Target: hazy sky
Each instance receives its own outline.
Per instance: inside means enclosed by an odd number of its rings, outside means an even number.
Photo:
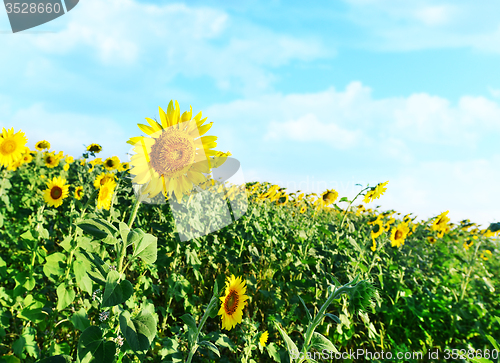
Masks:
[[[467,218],[484,225],[500,220],[500,68],[500,3],[496,1],[440,1],[355,0],[311,2],[301,1],[199,1],[179,2],[112,0],[82,0],[72,11],[52,22],[12,35],[6,12],[0,10],[0,126],[26,132],[31,148],[38,140],[47,139],[55,149],[80,157],[85,145],[95,142],[103,146],[102,156],[128,157],[128,138],[142,134],[137,126],[145,117],[158,118],[158,106],[166,108],[171,99],[179,101],[182,113],[192,105],[194,114],[202,111],[214,125],[207,135],[219,136],[217,150],[230,151],[241,163],[246,180],[270,181],[288,188],[319,192],[334,187],[343,196],[354,196],[360,188],[354,185],[389,181],[387,193],[371,205],[429,218],[449,209],[452,222]]]

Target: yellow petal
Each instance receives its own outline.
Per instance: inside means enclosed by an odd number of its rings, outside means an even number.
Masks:
[[[164,129],[166,129],[171,126],[171,124],[167,115],[160,106],[159,108],[159,112],[161,123]]]
[[[138,127],[145,133],[149,135],[153,134],[155,131],[149,126],[142,124],[138,124]]]
[[[162,127],[154,120],[150,118],[146,118],[146,119],[151,126],[152,129],[156,132],[161,131],[162,129]]]
[[[213,124],[213,122],[211,122],[207,124],[199,127],[198,129],[199,131],[199,136],[201,136],[205,134],[212,126]]]
[[[183,122],[191,120],[192,114],[192,108],[190,104],[190,111],[186,111],[182,114],[181,118],[181,122]]]

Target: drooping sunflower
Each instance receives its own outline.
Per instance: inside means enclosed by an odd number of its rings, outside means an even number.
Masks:
[[[100,188],[103,185],[107,182],[111,180],[115,181],[115,174],[111,173],[102,173],[98,176],[97,176],[93,184],[96,189]]]
[[[116,184],[114,180],[110,180],[100,186],[99,193],[97,200],[97,208],[99,209],[103,208],[107,210],[109,210],[111,203],[112,198]]]
[[[107,158],[103,163],[103,165],[108,171],[112,171],[119,168],[118,167],[122,164],[117,156]]]
[[[83,196],[83,187],[81,186],[79,186],[75,188],[74,195],[75,199],[80,200]]]
[[[332,189],[333,190],[327,190],[321,195],[322,203],[322,204],[326,206],[330,205],[334,203],[338,197],[338,192]]]
[[[9,165],[14,163],[20,160],[25,152],[30,150],[26,147],[27,139],[24,134],[21,130],[14,134],[14,127],[7,131],[4,127],[0,136],[0,166],[8,167]]]
[[[45,202],[51,206],[58,207],[63,204],[63,199],[67,197],[69,193],[69,185],[66,185],[66,179],[59,177],[54,177],[52,180],[47,182],[47,188],[44,192],[44,198]]]
[[[210,157],[217,155],[217,151],[212,150],[216,145],[217,136],[202,136],[211,128],[212,123],[203,125],[207,118],[202,119],[201,111],[192,119],[192,108],[181,115],[179,104],[175,100],[175,108],[171,100],[166,113],[159,107],[160,123],[147,117],[148,125],[138,124],[139,128],[149,136],[132,137],[128,143],[134,146],[135,155],[131,158],[131,174],[135,175],[133,182],[138,184],[147,185],[142,192],[152,198],[161,192],[167,195],[175,195],[178,201],[194,187],[206,182],[207,177],[202,174],[208,174],[212,165]]]
[[[372,199],[376,199],[380,198],[380,196],[384,194],[384,193],[387,189],[385,186],[390,182],[388,181],[387,181],[383,183],[379,183],[375,188],[374,193],[372,197]]]
[[[42,141],[40,141],[35,144],[35,148],[39,151],[43,151],[45,149],[50,149],[50,143],[48,141],[44,140]]]
[[[225,296],[219,298],[221,299],[222,305],[218,313],[221,317],[222,321],[222,329],[231,330],[237,323],[241,323],[242,319],[242,312],[248,298],[246,294],[246,289],[245,282],[240,277],[236,278],[233,274],[231,277],[227,278],[226,285]]]
[[[98,144],[92,143],[87,147],[87,151],[95,153],[98,153],[102,151],[102,147]]]
[[[262,347],[266,347],[265,346],[268,340],[269,335],[268,331],[264,331],[261,335],[259,339],[259,342]]]
[[[394,247],[398,247],[398,248],[403,245],[409,230],[408,226],[404,223],[402,223],[395,227],[393,228],[391,232],[391,246]]]
[[[60,160],[57,155],[56,156],[54,152],[48,153],[50,152],[46,152],[45,154],[44,152],[43,159],[46,167],[47,166],[49,168],[54,168],[58,165]]]
[[[381,234],[384,230],[383,226],[382,221],[379,220],[372,224],[371,236],[374,240],[375,239],[381,235]]]

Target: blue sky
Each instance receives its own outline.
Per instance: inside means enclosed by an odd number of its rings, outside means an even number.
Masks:
[[[359,189],[354,185],[389,181],[387,193],[375,204],[426,219],[447,210],[453,222],[467,218],[484,225],[500,220],[500,150],[498,146],[500,122],[500,3],[493,1],[428,1],[348,0],[311,3],[300,1],[201,1],[177,2],[112,0],[85,0],[64,16],[30,30],[12,35],[6,12],[0,12],[0,127],[23,129],[31,145],[46,138],[56,151],[62,150],[77,157],[93,141],[102,144],[104,157],[115,155],[126,160],[128,138],[142,134],[136,125],[148,117],[158,118],[158,106],[166,108],[170,99],[178,100],[183,111],[192,106],[195,114],[200,111],[215,123],[209,134],[219,136],[217,150],[230,151],[241,163],[246,180],[270,181],[289,188],[318,192],[335,187],[342,196],[354,196]]]

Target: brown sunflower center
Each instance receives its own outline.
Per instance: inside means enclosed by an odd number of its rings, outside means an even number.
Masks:
[[[330,201],[335,199],[335,197],[334,193],[330,192],[326,193],[323,197],[323,200],[326,201]]]
[[[45,158],[45,162],[48,164],[52,164],[54,162],[54,158],[50,156],[48,156]]]
[[[401,239],[403,235],[402,231],[398,230],[397,230],[395,234],[395,239]]]
[[[77,189],[76,192],[77,196],[80,197],[81,197],[82,193],[83,193],[83,189]]]
[[[56,200],[60,198],[61,197],[63,193],[62,188],[59,187],[59,186],[55,186],[51,188],[50,194],[52,199]]]
[[[373,231],[374,233],[378,233],[380,229],[380,225],[379,224],[375,224],[373,227]]]
[[[106,162],[106,166],[109,167],[114,167],[114,161],[112,160],[107,160]]]
[[[5,155],[6,155],[10,154],[14,152],[16,148],[16,144],[14,140],[7,140],[3,142],[2,142],[0,146],[0,152]]]
[[[196,150],[192,138],[188,135],[177,130],[169,130],[162,133],[160,137],[156,139],[155,143],[151,148],[150,159],[151,165],[158,174],[170,177],[174,175],[179,171],[193,163]]]
[[[226,314],[231,315],[235,312],[238,307],[239,302],[239,298],[238,294],[235,290],[231,290],[227,297],[226,298],[224,303],[224,307]]]

